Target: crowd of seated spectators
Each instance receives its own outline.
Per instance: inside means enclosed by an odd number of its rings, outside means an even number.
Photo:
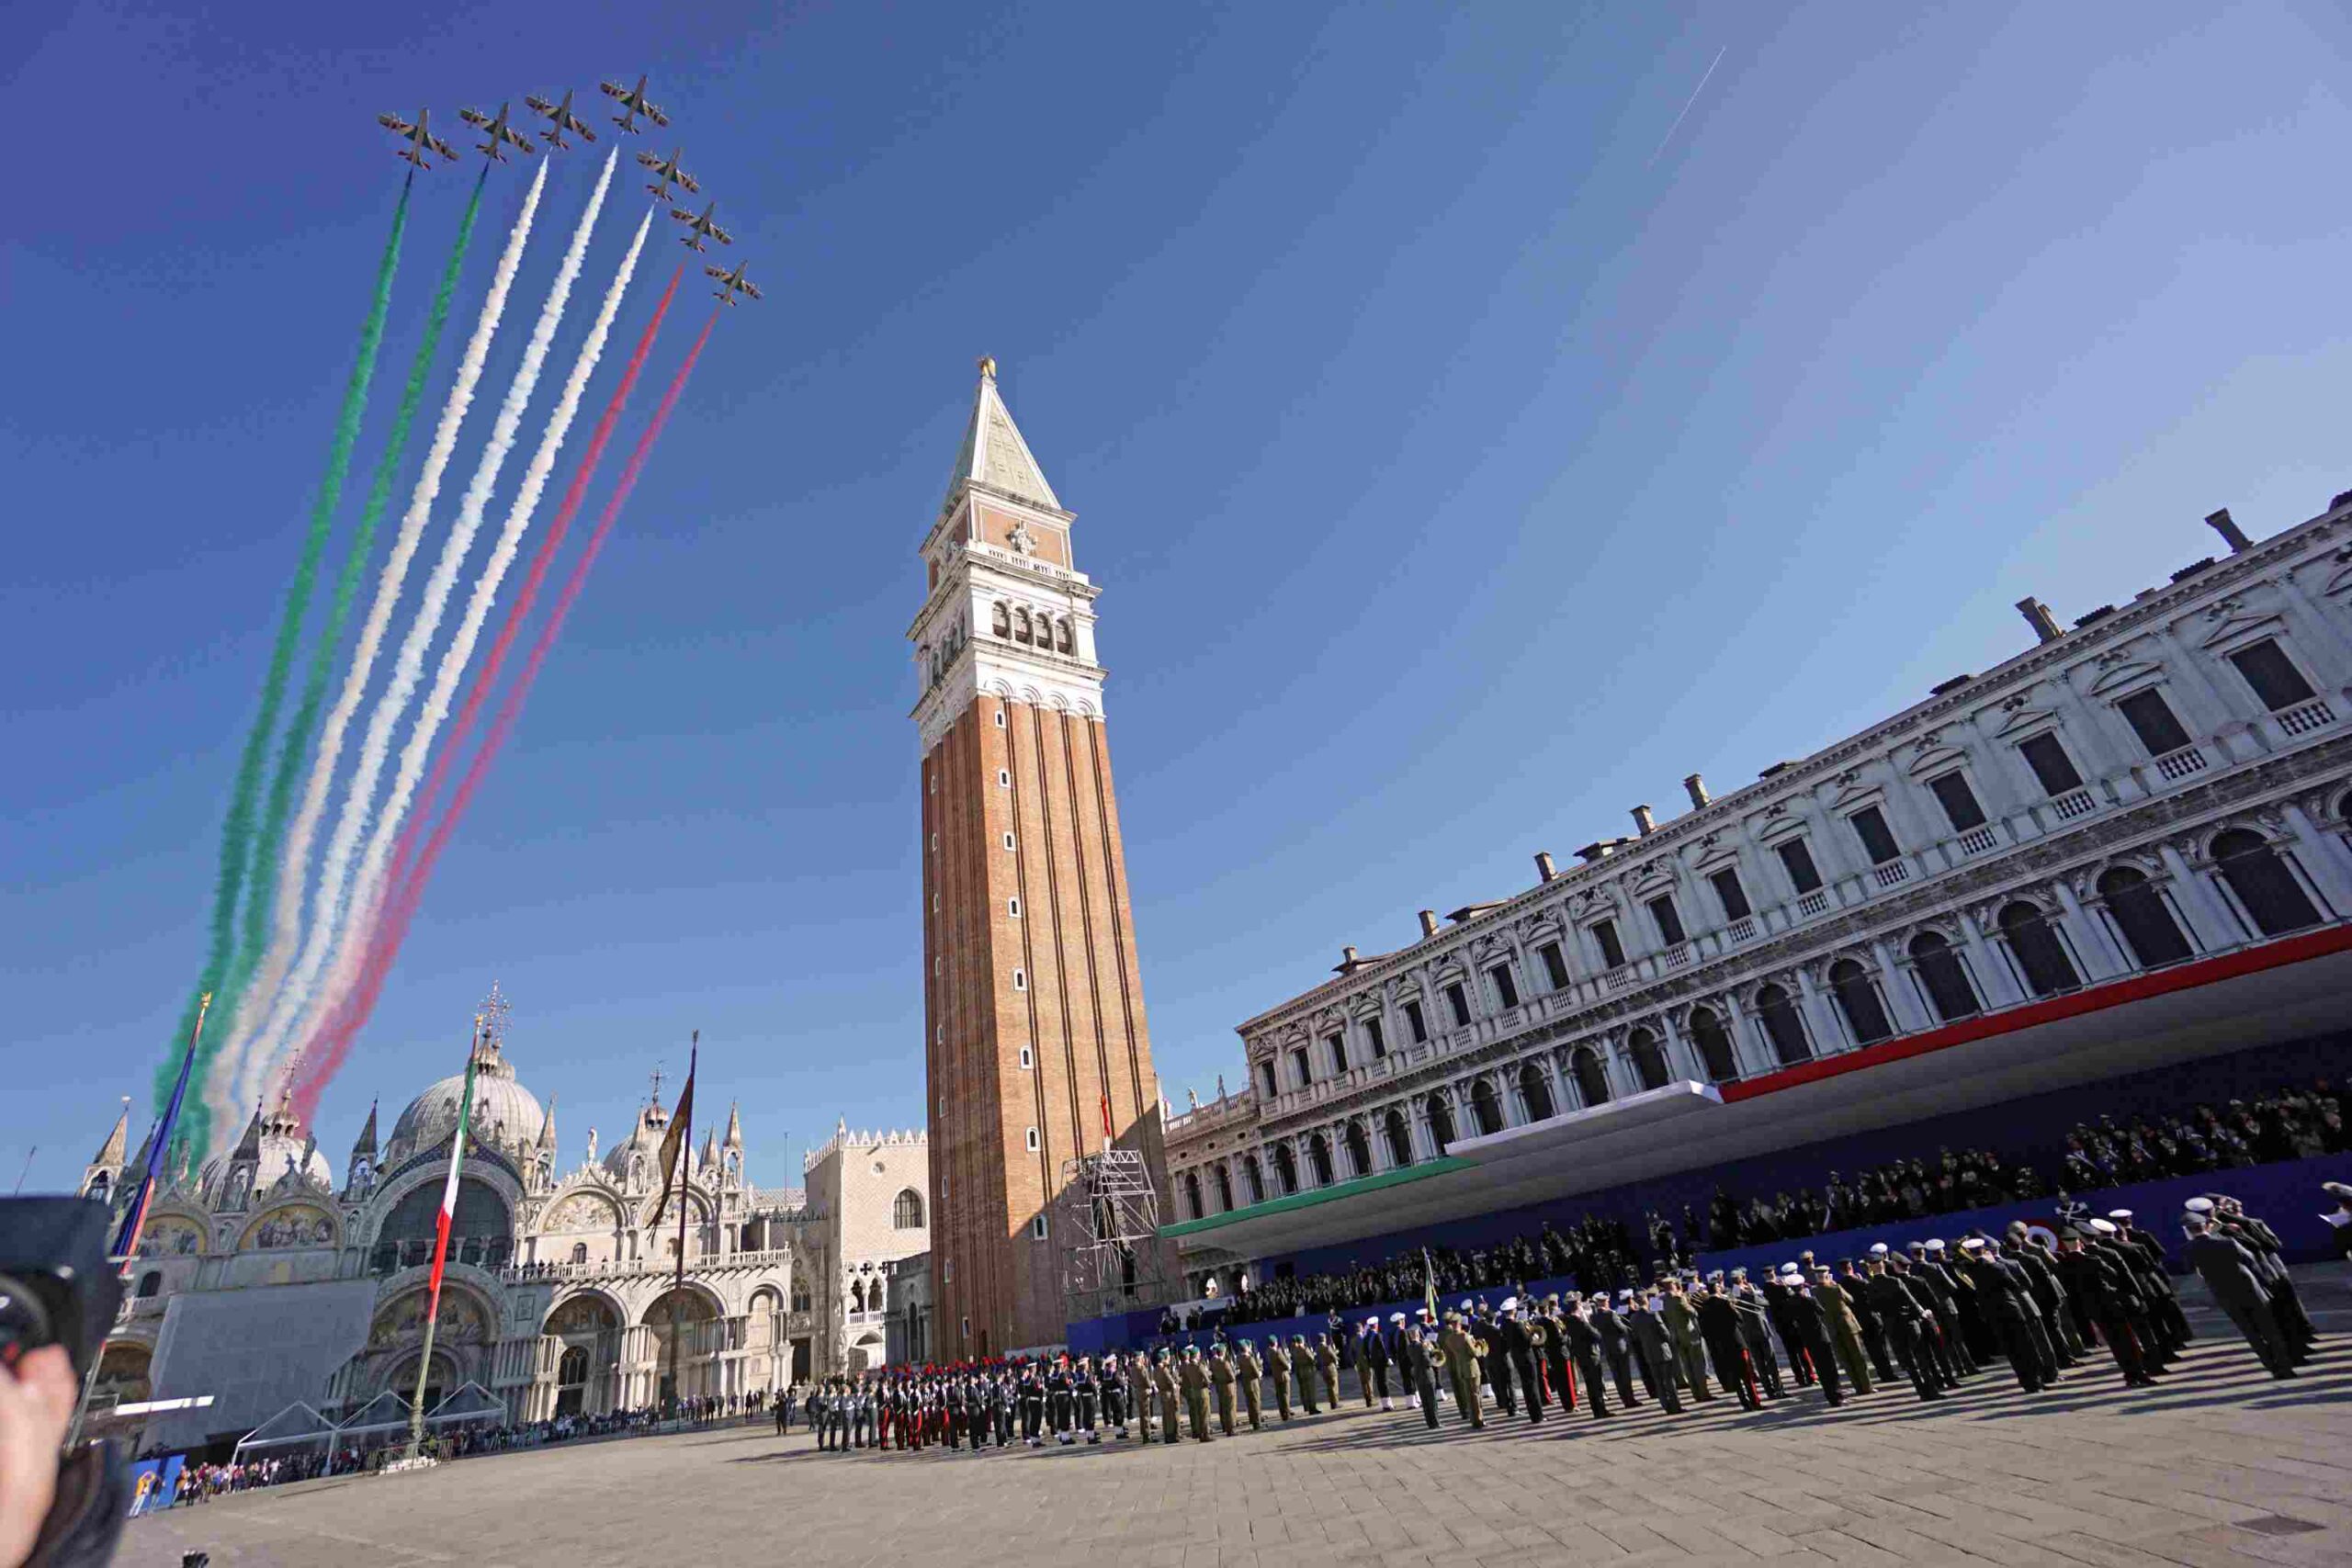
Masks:
[[[1569,1278],[1587,1292],[1645,1282],[1656,1270],[1684,1266],[1701,1249],[1720,1250],[2167,1178],[2343,1152],[2350,1101],[2326,1079],[2313,1085],[2174,1113],[2143,1113],[2120,1122],[2110,1114],[2076,1125],[2047,1165],[2005,1160],[1992,1150],[1939,1148],[1934,1156],[1900,1160],[1850,1176],[1830,1170],[1823,1186],[1739,1199],[1719,1184],[1703,1215],[1688,1203],[1674,1219],[1652,1210],[1644,1215],[1642,1247],[1622,1222],[1588,1215],[1559,1229],[1548,1219],[1535,1234],[1481,1248],[1430,1247],[1328,1273],[1248,1280],[1223,1303],[1163,1314],[1161,1333],[1326,1314],[1419,1297],[1430,1272],[1442,1295],[1514,1286],[1537,1279]]]

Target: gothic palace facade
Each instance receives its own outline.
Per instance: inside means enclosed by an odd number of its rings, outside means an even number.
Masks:
[[[1634,834],[1589,845],[1566,870],[1540,853],[1532,888],[1420,921],[1418,941],[1393,953],[1346,953],[1333,977],[1241,1023],[1249,1089],[1173,1117],[1168,1127],[1171,1214],[1193,1289],[1271,1256],[1569,1193],[2142,1066],[2312,1032],[2339,1019],[2352,936],[2352,491],[2319,516],[2258,544],[2216,513],[2229,553],[2062,628],[2037,600],[2020,604],[2039,641],[1994,671],[1945,682],[1921,704],[1720,797],[1691,775],[1689,811],[1666,823],[1635,807]]]

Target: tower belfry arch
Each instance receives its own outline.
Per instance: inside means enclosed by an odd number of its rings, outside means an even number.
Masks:
[[[924,969],[933,1275],[942,1351],[978,1356],[1059,1343],[1072,1314],[1070,1259],[1083,1252],[1087,1279],[1101,1281],[1102,1248],[1125,1246],[1116,1276],[1159,1281],[1172,1276],[1167,1245],[1136,1216],[1152,1216],[1164,1167],[1159,1083],[1152,1065],[1105,726],[1102,670],[1095,648],[1097,587],[1074,563],[1073,523],[1001,395],[994,360],[985,359],[946,493],[921,547],[926,596],[910,626],[922,760]],[[1066,1201],[1073,1180],[1114,1198],[1108,1213]]]

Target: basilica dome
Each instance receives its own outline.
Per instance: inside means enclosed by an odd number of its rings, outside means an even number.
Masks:
[[[493,1036],[477,1046],[474,1056],[475,1076],[474,1102],[469,1122],[469,1145],[484,1144],[516,1156],[534,1146],[547,1115],[534,1095],[517,1081],[513,1066],[504,1060],[500,1043]],[[445,1143],[455,1131],[465,1086],[464,1074],[448,1076],[428,1087],[405,1107],[395,1123],[383,1153],[387,1168]]]

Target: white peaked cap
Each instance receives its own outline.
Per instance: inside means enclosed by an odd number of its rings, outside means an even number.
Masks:
[[[1872,1243],[1869,1249],[1870,1256],[1883,1258],[1888,1255],[1890,1250],[1888,1245],[1883,1242]]]
[[[2093,1217],[2088,1223],[2090,1226],[2096,1233],[2103,1235],[2112,1235],[2118,1231],[2118,1226],[2109,1220]]]
[[[1402,1323],[1406,1321],[1404,1313],[1399,1312],[1391,1314],[1389,1321],[1393,1323]]]
[[[1517,1296],[1504,1298],[1498,1310],[1504,1312],[1510,1312],[1517,1310],[1519,1303]]]
[[[2185,1208],[2188,1213],[2193,1214],[2210,1214],[2215,1208],[2213,1201],[2204,1197],[2192,1197],[2185,1201]]]
[[[1926,1249],[1931,1252],[1939,1252],[1945,1250],[1945,1242],[1940,1238],[1929,1238],[1925,1244]]]
[[[1985,1244],[1982,1238],[1970,1237],[1962,1239],[1960,1245],[1962,1250],[1972,1251],[1984,1249]]]
[[[2128,1209],[2119,1209],[2109,1212],[2108,1219],[2118,1221],[2125,1221],[2132,1218],[2132,1212]]]

